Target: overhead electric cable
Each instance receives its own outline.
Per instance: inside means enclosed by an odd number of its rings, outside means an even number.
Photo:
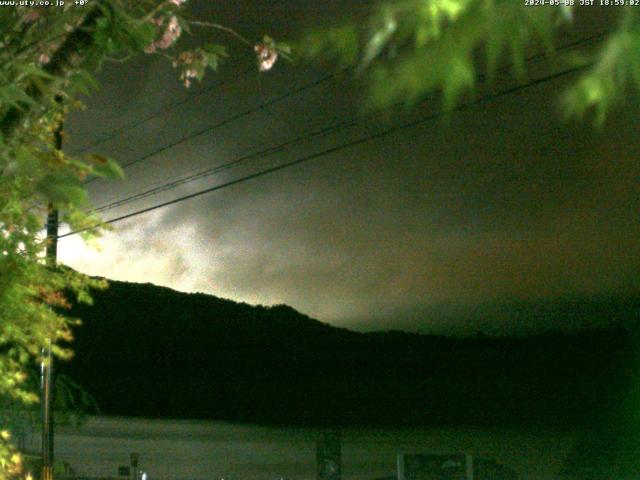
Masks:
[[[288,148],[311,140],[315,138],[332,134],[357,125],[362,119],[379,113],[380,109],[362,115],[358,115],[334,125],[322,128],[271,147],[254,152],[225,163],[174,180],[98,207],[92,211],[100,213],[174,188],[230,169],[255,158],[260,158],[282,152]],[[570,44],[560,47],[555,51],[563,51],[603,37],[607,33],[601,33],[591,37],[579,40]],[[528,64],[544,54],[539,54],[526,59]],[[505,67],[500,71],[511,67]],[[485,77],[481,74],[480,79]]]
[[[336,73],[331,73],[313,81],[305,84],[294,90],[289,91],[275,97],[259,105],[233,115],[222,120],[213,125],[208,126],[160,147],[136,159],[122,165],[121,168],[126,168],[157,155],[178,145],[221,127],[243,117],[267,108],[279,102],[315,87],[335,77]],[[93,178],[86,181],[85,185],[94,181],[98,178]]]
[[[107,211],[125,204],[145,198],[164,191],[170,190],[178,186],[195,181],[232,168],[255,158],[261,158],[285,151],[290,147],[297,145],[338,132],[342,130],[356,125],[363,117],[373,115],[379,111],[375,111],[365,115],[357,116],[339,123],[316,130],[312,132],[281,143],[240,157],[233,160],[163,184],[110,203],[101,206],[93,210],[96,213]]]
[[[385,137],[400,131],[420,125],[443,115],[443,113],[433,113],[415,120],[391,127],[375,133],[358,138],[313,154],[307,155],[285,163],[211,187],[168,201],[114,218],[98,224],[73,231],[58,236],[59,239],[97,228],[106,224],[111,224],[178,203],[215,191],[285,169],[373,140]],[[591,65],[584,65],[572,68],[506,89],[498,93],[485,96],[479,99],[458,106],[454,111],[459,111],[469,107],[490,101],[575,73],[586,68]]]
[[[256,69],[255,66],[251,66],[239,73],[218,81],[196,93],[185,96],[175,102],[164,105],[153,113],[146,116],[138,120],[117,128],[106,133],[90,144],[78,150],[75,154],[79,154],[84,153],[107,141],[152,120],[157,117],[170,111],[220,87],[245,75]]]
[[[185,142],[223,126],[245,116],[271,106],[285,99],[303,92],[320,84],[336,76],[338,74],[332,73],[312,82],[304,85],[292,91],[287,92],[264,103],[238,114],[232,116],[217,123],[195,132],[163,146],[121,166],[122,168],[126,168],[145,160]],[[580,39],[576,41],[558,48],[553,51],[557,52],[577,47],[581,45],[602,38],[611,32],[605,31],[584,39]],[[526,59],[527,63],[548,56],[548,53],[544,52]],[[91,178],[85,182],[85,185],[99,179],[97,178]],[[497,70],[500,72],[513,67],[510,65]],[[350,68],[346,68],[337,73],[342,73]],[[157,114],[148,119],[156,118]],[[484,74],[479,77],[484,77]]]

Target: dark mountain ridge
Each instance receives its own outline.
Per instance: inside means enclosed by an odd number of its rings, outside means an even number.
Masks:
[[[184,293],[152,285],[111,281],[108,290],[93,292],[94,306],[78,305],[70,312],[84,321],[75,331],[75,359],[59,367],[93,393],[105,414],[157,417],[199,418],[300,425],[336,424],[516,424],[537,423],[569,425],[588,423],[618,403],[629,381],[624,369],[631,351],[631,338],[624,329],[603,329],[572,333],[549,333],[525,337],[485,337],[455,338],[399,332],[360,333],[324,324],[285,306],[252,306],[199,293]]]

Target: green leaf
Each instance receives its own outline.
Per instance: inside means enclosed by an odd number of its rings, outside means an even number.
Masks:
[[[486,73],[489,83],[493,82],[495,78],[496,69],[503,53],[507,38],[507,32],[503,27],[502,17],[497,17],[490,12],[486,12],[489,17],[489,23],[487,26],[487,34],[485,43],[486,61]],[[487,8],[492,8],[494,5],[488,5]]]
[[[97,154],[92,154],[89,156],[95,164],[97,165],[93,167],[93,173],[101,177],[115,179],[120,179],[124,178],[124,171],[118,163],[111,159],[101,155]]]
[[[219,59],[218,55],[212,54],[204,54],[204,57],[206,61],[208,68],[209,66],[212,70],[217,71],[219,64]],[[198,78],[199,81],[202,78]]]
[[[277,49],[280,54],[291,55],[292,51],[291,46],[290,47],[287,43],[278,42],[277,47]]]
[[[130,33],[132,40],[133,47],[139,50],[143,49],[154,41],[156,36],[156,27],[148,22],[137,22],[136,27],[130,30]]]
[[[228,56],[228,52],[226,47],[221,45],[215,44],[208,44],[202,47],[202,51],[203,51],[209,54],[213,54],[222,57],[226,57]]]
[[[196,72],[196,80],[201,81],[204,77],[205,73],[205,69],[203,65],[202,64],[198,64],[195,68]],[[216,58],[216,69],[217,67],[217,56]]]
[[[474,69],[471,61],[467,58],[454,58],[451,62],[446,80],[443,89],[443,106],[445,111],[451,111],[454,107],[461,93],[466,89],[474,86]]]
[[[32,64],[28,64],[21,67],[21,73],[28,76],[40,78],[46,80],[55,80],[55,76],[52,75],[39,66]]]
[[[361,63],[361,68],[366,68],[380,53],[385,47],[396,31],[398,26],[398,22],[392,12],[388,9],[386,9],[382,23],[376,30],[365,46]]]
[[[217,70],[221,59],[228,56],[226,47],[219,45],[213,44],[209,44],[199,49],[199,52],[203,57],[208,67],[215,71]],[[204,76],[204,69],[197,68],[198,75],[196,78],[200,81]]]
[[[88,96],[94,91],[99,90],[100,86],[93,76],[88,72],[84,70],[77,70],[71,78],[72,89],[77,91],[83,94]]]
[[[85,206],[88,202],[88,197],[84,188],[76,178],[67,176],[59,172],[52,174],[46,175],[38,185],[37,190],[45,196],[50,201],[56,204],[71,205],[78,207]]]
[[[30,148],[22,146],[17,149],[16,153],[16,157],[18,169],[18,173],[24,175],[32,175],[37,172],[40,162],[38,158],[33,154],[33,150]]]
[[[15,84],[8,84],[0,88],[0,104],[5,103],[9,104],[10,106],[22,109],[28,107],[36,106],[35,100]]]
[[[296,51],[300,52],[300,56],[305,59],[318,59],[337,63],[340,69],[354,65],[358,62],[358,57],[360,49],[359,34],[358,30],[356,26],[347,24],[342,26],[333,28],[323,32],[316,32],[311,34],[304,38],[302,42],[296,46]]]
[[[526,68],[524,50],[524,46],[526,42],[526,35],[521,27],[521,29],[513,33],[511,39],[511,45],[510,43],[512,54],[513,70],[517,79],[522,82],[526,77]]]

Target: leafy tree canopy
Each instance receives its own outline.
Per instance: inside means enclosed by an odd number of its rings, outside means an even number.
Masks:
[[[38,400],[27,380],[29,370],[41,357],[42,348],[51,343],[54,356],[68,359],[72,352],[63,345],[71,339],[71,327],[76,321],[58,313],[68,306],[69,293],[81,302],[91,302],[87,289],[106,285],[69,270],[45,265],[44,256],[47,243],[42,231],[47,208],[58,210],[62,220],[75,230],[94,225],[100,220],[91,213],[84,182],[87,177],[121,177],[122,172],[117,163],[98,155],[72,157],[58,149],[60,128],[67,110],[78,106],[77,95],[89,94],[95,85],[94,75],[106,60],[122,61],[139,54],[159,55],[170,59],[185,87],[203,78],[207,69],[215,70],[228,51],[221,45],[204,45],[184,52],[176,48],[179,38],[189,32],[191,26],[216,28],[230,38],[244,43],[249,54],[256,57],[259,70],[269,70],[280,56],[287,56],[288,48],[267,37],[254,45],[228,27],[190,19],[185,11],[183,0],[92,0],[79,7],[69,0],[62,6],[36,7],[18,6],[0,8],[0,406],[4,411],[0,418],[0,480],[20,474],[21,458],[11,445],[9,425],[22,411],[18,404],[32,404]],[[96,233],[84,233],[88,239]],[[10,406],[14,415],[6,414]]]
[[[450,111],[483,79],[490,84],[499,69],[509,64],[519,81],[527,75],[527,54],[533,49],[540,48],[558,62],[573,67],[584,67],[579,78],[564,93],[562,100],[567,115],[579,117],[593,113],[596,123],[602,123],[613,107],[622,103],[627,95],[640,87],[640,8],[631,6],[604,7],[615,10],[616,23],[610,32],[599,32],[604,39],[600,47],[571,54],[562,54],[555,50],[561,38],[575,28],[582,17],[593,14],[599,7],[578,6],[579,2],[552,1],[551,5],[531,6],[531,2],[507,0],[399,0],[380,3],[365,22],[346,22],[328,31],[319,31],[308,36],[299,47],[304,56],[337,62],[340,67],[351,67],[366,75],[369,85],[369,105],[378,108],[401,104],[410,105],[430,94],[441,93],[444,111]]]

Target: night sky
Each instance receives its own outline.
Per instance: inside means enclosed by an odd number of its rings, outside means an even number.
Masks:
[[[586,123],[563,122],[558,100],[563,88],[576,76],[568,76],[458,111],[447,121],[436,120],[287,169],[118,223],[100,240],[101,252],[83,247],[77,235],[60,240],[60,261],[87,273],[123,280],[154,283],[185,291],[200,291],[243,302],[269,304],[285,303],[319,320],[359,330],[390,328],[442,332],[478,328],[478,311],[484,311],[483,328],[559,327],[540,318],[516,325],[510,316],[497,314],[505,304],[633,297],[640,293],[639,158],[637,97],[632,98],[597,132]],[[168,62],[152,56],[127,64],[107,64],[100,75],[103,87],[67,124],[69,153],[91,146],[114,130],[140,123],[92,148],[125,164],[203,128],[218,123],[326,76],[332,69],[281,63],[264,75],[249,67],[253,59],[235,48],[237,54],[203,84],[184,90]],[[88,188],[96,207],[183,176],[218,165],[362,114],[362,84],[348,76],[335,77],[128,167],[125,182],[92,182]],[[196,17],[227,24],[257,40],[265,33],[288,40],[310,25],[319,25],[347,14],[360,15],[367,2],[298,2],[226,2],[222,11],[212,12],[210,2],[190,0]],[[105,220],[353,140],[439,109],[436,99],[402,114],[375,115],[350,128],[241,165],[209,177],[104,213]],[[595,33],[602,24],[559,38],[559,45]],[[539,62],[530,66],[532,78],[555,71]],[[139,123],[164,107],[189,97],[193,99]],[[501,85],[514,85],[516,80],[504,78]],[[233,44],[233,39],[218,36],[218,41]]]

